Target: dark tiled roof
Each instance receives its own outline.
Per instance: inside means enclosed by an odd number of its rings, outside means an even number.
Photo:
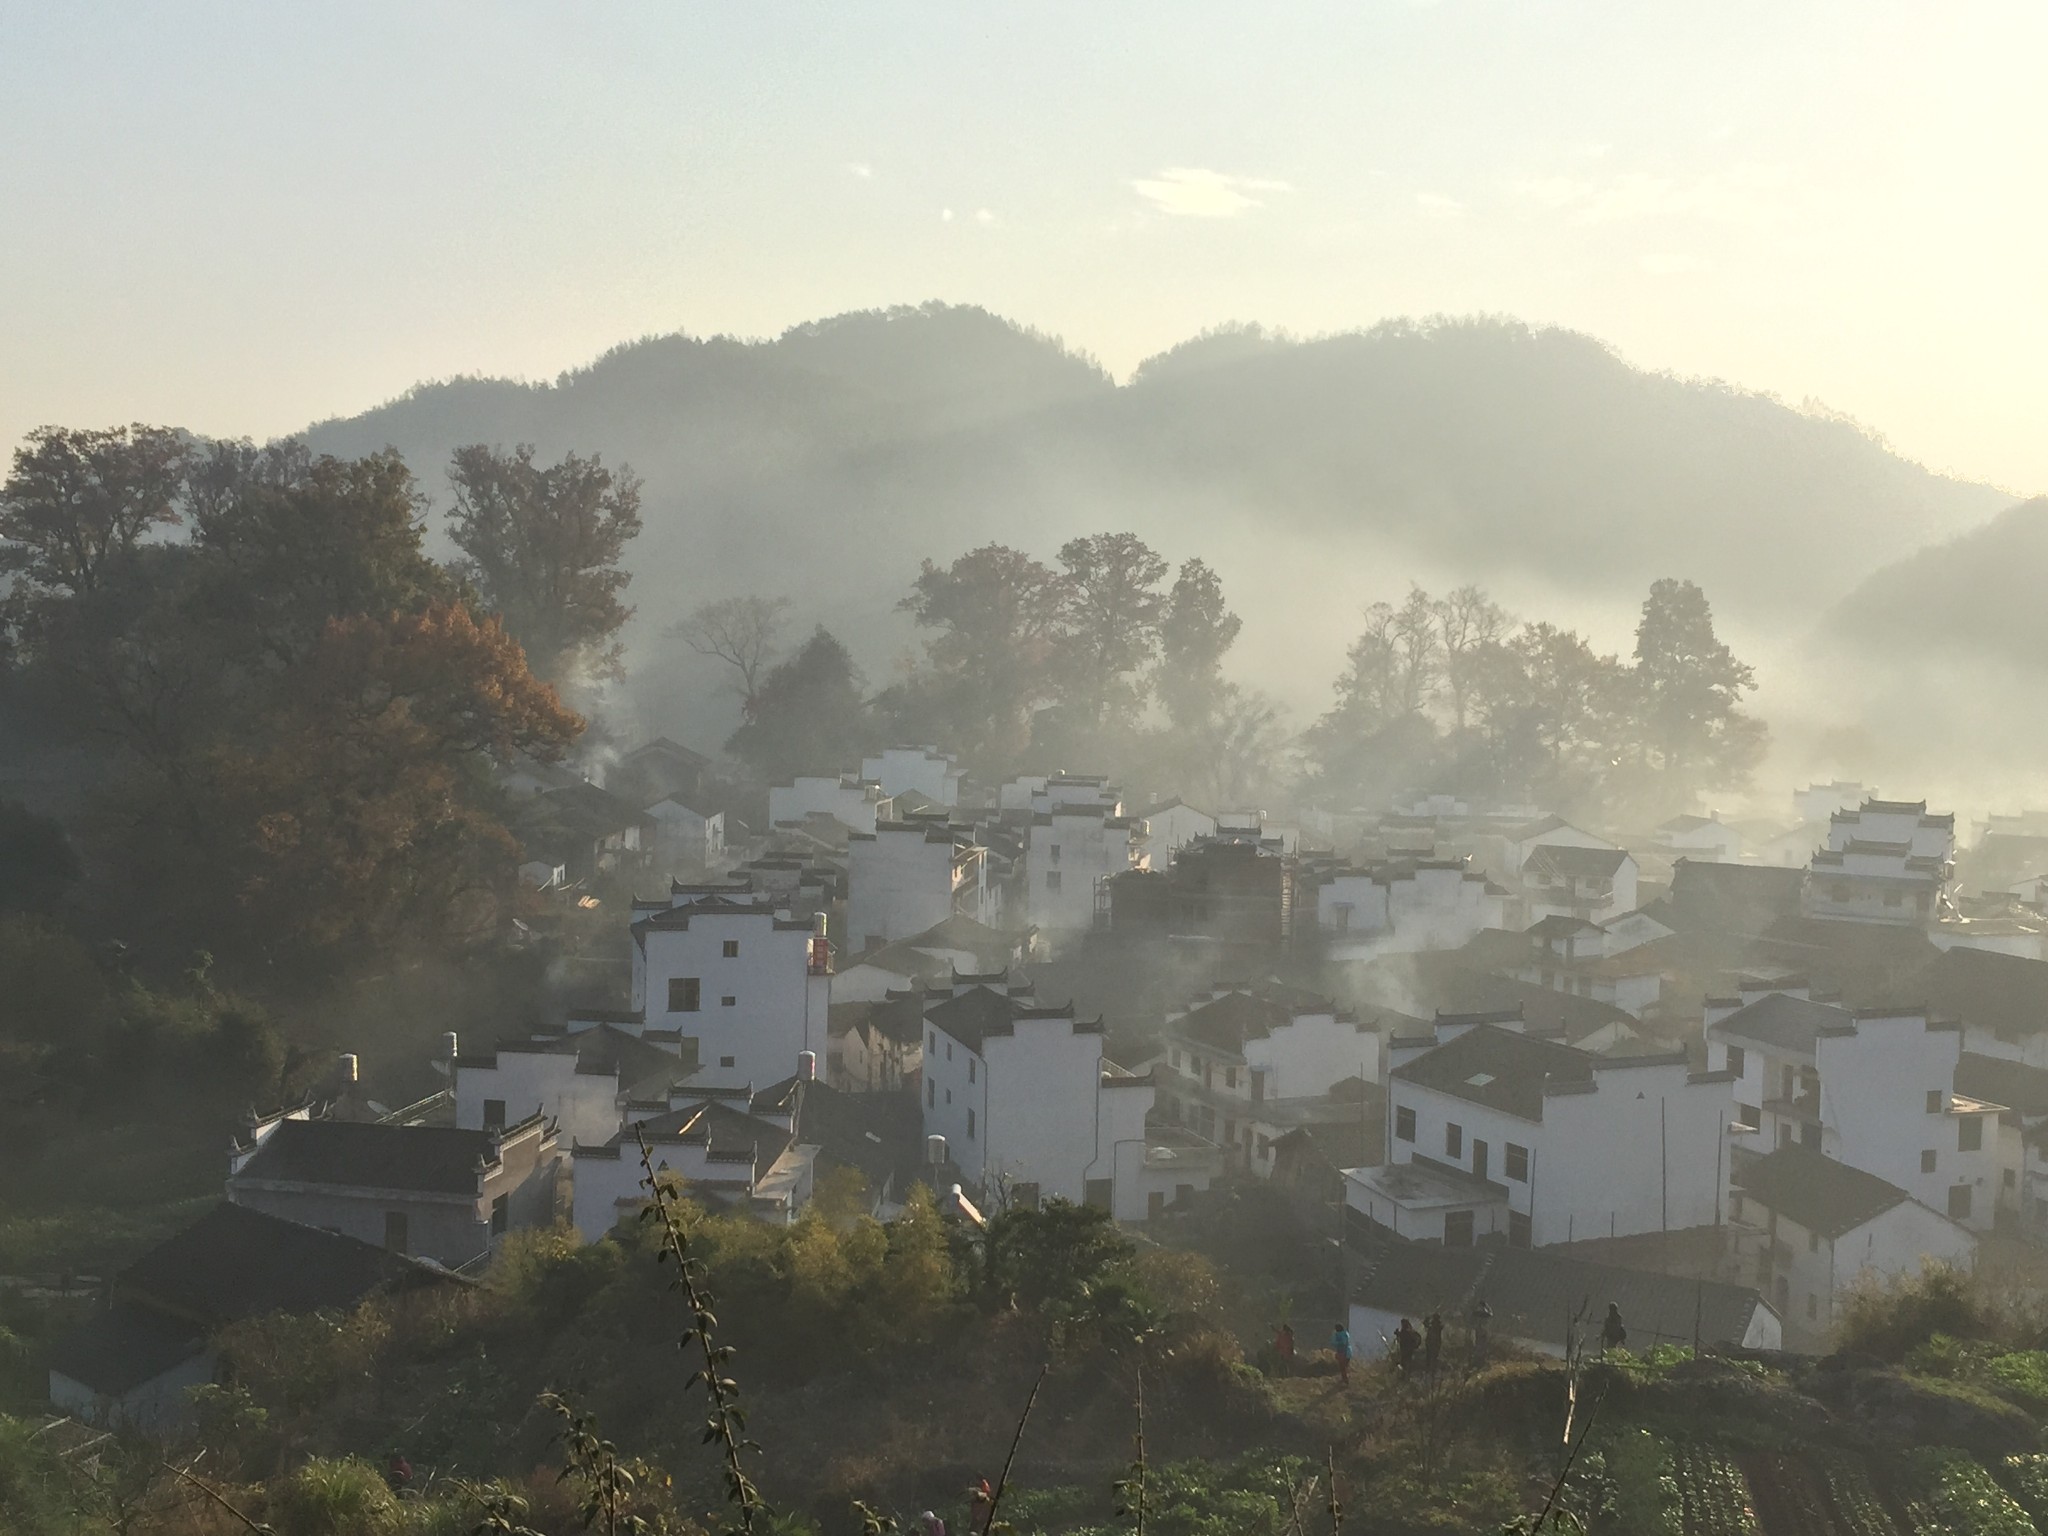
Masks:
[[[1798,913],[1806,870],[1683,858],[1675,863],[1667,909],[1656,915],[1670,927],[1706,926],[1746,934],[1763,933],[1775,918]]]
[[[691,1067],[676,1055],[608,1022],[597,1026],[515,1046],[500,1046],[500,1051],[532,1050],[549,1054],[574,1055],[581,1071],[616,1075],[622,1087],[638,1091],[689,1075]]]
[[[1452,951],[1390,957],[1368,963],[1360,979],[1359,992],[1369,1007],[1380,1005],[1412,1014],[1419,1007],[1448,1014],[1505,1013],[1520,1009],[1532,1030],[1561,1030],[1574,1039],[1616,1022],[1632,1026],[1640,1021],[1613,1005],[1485,971],[1466,963],[1462,952]]]
[[[495,1134],[486,1130],[289,1119],[278,1126],[230,1182],[264,1180],[475,1196],[483,1167],[497,1161]]]
[[[1168,1025],[1168,1030],[1184,1038],[1239,1055],[1247,1041],[1267,1038],[1273,1030],[1289,1024],[1294,1014],[1281,1004],[1234,990],[1193,1010]]]
[[[2025,1040],[2048,1029],[2048,962],[1958,946],[1937,956],[1922,975],[1918,990],[1937,1012],[2010,1040]]]
[[[1481,1025],[1395,1069],[1391,1076],[1531,1121],[1541,1121],[1545,1083],[1590,1083],[1593,1079],[1593,1057],[1553,1041],[1535,1039],[1490,1025]]]
[[[804,1086],[797,1127],[797,1140],[820,1148],[822,1161],[855,1168],[867,1178],[870,1190],[878,1193],[892,1182],[896,1198],[901,1199],[921,1172],[924,1154],[923,1112],[914,1090],[850,1094],[815,1081]]]
[[[1583,1308],[1582,1330],[1596,1333],[1609,1301],[1619,1306],[1634,1348],[1645,1349],[1658,1342],[1691,1342],[1695,1335],[1712,1344],[1741,1343],[1763,1300],[1754,1288],[1599,1264],[1545,1250],[1516,1249],[1492,1244],[1468,1248],[1447,1248],[1434,1244],[1391,1243],[1375,1247],[1352,1293],[1358,1304],[1419,1319],[1437,1308],[1455,1328],[1482,1298],[1493,1313],[1493,1333],[1562,1347],[1569,1320]]]
[[[1852,1015],[1844,1009],[1774,992],[1736,1011],[1712,1027],[1713,1034],[1732,1036],[1782,1050],[1811,1054],[1820,1031],[1852,1024]]]
[[[1965,1051],[1960,1058],[1953,1082],[1954,1090],[1963,1096],[2006,1106],[2024,1116],[2048,1115],[2048,1070],[2008,1060]]]
[[[119,1397],[203,1352],[205,1339],[198,1329],[136,1306],[118,1304],[109,1310],[100,1312],[59,1340],[49,1353],[49,1368],[105,1396]]]
[[[706,1144],[713,1155],[740,1156],[751,1153],[755,1166],[763,1167],[774,1162],[796,1139],[790,1131],[722,1102],[710,1100],[634,1122],[651,1142],[680,1141]],[[624,1154],[637,1155],[637,1141],[632,1127],[614,1137]]]
[[[985,986],[974,986],[954,997],[929,1005],[925,1010],[926,1020],[978,1054],[983,1052],[984,1042],[989,1036],[1011,1034],[1018,1019],[1071,1019],[1076,1033],[1100,1032],[1100,1021],[1076,1020],[1072,1004],[1056,1007],[1039,1005],[1028,998],[1014,997]]]
[[[1531,851],[1524,865],[1525,872],[1531,869],[1550,872],[1572,879],[1610,879],[1631,856],[1623,849],[1601,849],[1555,845],[1539,845]]]
[[[1911,1198],[1907,1192],[1884,1180],[1811,1150],[1790,1146],[1757,1159],[1738,1172],[1734,1181],[1747,1197],[1810,1231],[1830,1239],[1836,1239]]]
[[[298,1313],[352,1308],[377,1291],[450,1281],[444,1271],[360,1240],[225,1203],[138,1259],[115,1279],[116,1295],[207,1327],[278,1312]]]

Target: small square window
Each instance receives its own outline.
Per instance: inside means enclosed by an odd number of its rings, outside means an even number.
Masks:
[[[1398,1140],[1413,1143],[1416,1138],[1416,1113],[1412,1107],[1398,1107],[1396,1111],[1395,1134]]]
[[[1935,1172],[1937,1167],[1937,1153],[1933,1150],[1924,1150],[1921,1155],[1921,1172],[1926,1173]]]
[[[729,1008],[736,1006],[736,996],[732,995],[725,995],[721,997],[721,1006]]]
[[[1738,1118],[1741,1124],[1751,1129],[1758,1129],[1761,1125],[1761,1111],[1760,1106],[1744,1104],[1738,1106]]]
[[[1927,1090],[1925,1100],[1926,1113],[1933,1114],[1939,1114],[1943,1112],[1944,1104],[1944,1098],[1942,1090],[1938,1089]]]
[[[720,1057],[720,1066],[723,1068],[733,1068],[736,1063],[736,1057],[729,1055],[725,1055]]]
[[[724,958],[735,958],[739,956],[740,946],[738,939],[723,940],[722,952]]]
[[[675,977],[668,980],[668,1011],[672,1013],[679,1012],[697,1012],[700,1007],[700,979],[693,977]]]

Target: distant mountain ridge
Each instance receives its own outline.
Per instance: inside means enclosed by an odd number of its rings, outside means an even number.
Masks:
[[[1906,462],[1849,424],[1803,414],[1755,393],[1639,371],[1587,336],[1493,319],[1387,323],[1365,332],[1297,342],[1244,326],[1208,333],[1145,362],[1126,385],[1058,342],[971,307],[929,306],[836,316],[758,343],[670,335],[627,344],[547,385],[471,379],[428,385],[364,414],[311,427],[315,447],[344,454],[396,446],[443,503],[448,456],[462,442],[534,443],[544,457],[572,449],[631,463],[645,482],[645,531],[633,551],[636,666],[674,663],[649,642],[656,629],[704,597],[740,589],[788,593],[803,614],[839,629],[873,670],[910,638],[890,609],[925,556],[943,560],[992,539],[1049,555],[1075,533],[1130,527],[1175,560],[1199,552],[1218,565],[1245,615],[1248,657],[1288,656],[1323,688],[1362,601],[1399,594],[1412,573],[1481,581],[1524,576],[1591,606],[1632,606],[1659,575],[1699,580],[1722,612],[1756,624],[1806,623],[1871,571],[1986,519],[2009,499]],[[1292,638],[1307,614],[1319,626],[1312,645]]]

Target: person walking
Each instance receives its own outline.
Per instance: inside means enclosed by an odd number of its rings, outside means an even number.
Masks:
[[[1340,1385],[1348,1385],[1353,1349],[1351,1336],[1345,1323],[1339,1320],[1334,1327],[1331,1342],[1331,1348],[1337,1362]]]
[[[1468,1313],[1473,1365],[1477,1368],[1485,1364],[1490,1342],[1490,1326],[1494,1313],[1482,1296],[1478,1299]]]
[[[925,1510],[921,1516],[921,1536],[948,1536],[945,1522],[933,1510]]]
[[[1438,1370],[1445,1324],[1440,1311],[1433,1309],[1424,1321],[1424,1351],[1426,1372],[1433,1378]]]
[[[1284,1376],[1292,1374],[1295,1359],[1296,1345],[1294,1333],[1289,1322],[1283,1321],[1277,1330],[1274,1342],[1274,1352],[1277,1374]]]
[[[1421,1336],[1408,1318],[1402,1317],[1395,1333],[1395,1341],[1397,1348],[1397,1366],[1404,1380],[1412,1375],[1415,1357],[1421,1343]]]
[[[1601,1338],[1603,1355],[1611,1351],[1620,1349],[1625,1346],[1628,1335],[1618,1304],[1610,1301],[1602,1327]]]

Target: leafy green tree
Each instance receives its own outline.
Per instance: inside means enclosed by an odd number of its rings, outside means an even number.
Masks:
[[[909,594],[897,605],[921,627],[935,632],[925,644],[926,668],[902,687],[907,701],[972,763],[987,770],[1008,765],[1029,743],[1033,711],[1050,696],[1054,650],[1064,622],[1066,595],[1064,579],[1042,563],[1015,549],[993,544],[970,551],[943,567],[925,560]]]
[[[1062,705],[1078,724],[1099,725],[1111,710],[1132,716],[1144,697],[1139,678],[1160,651],[1160,622],[1168,603],[1158,587],[1169,571],[1168,563],[1132,533],[1107,533],[1069,540],[1057,553],[1064,570],[1062,630],[1056,645],[1055,667]]]
[[[465,557],[456,567],[526,650],[531,668],[541,677],[558,682],[580,666],[604,676],[619,676],[623,649],[615,637],[633,611],[619,599],[632,577],[620,565],[627,544],[641,531],[640,484],[625,467],[614,474],[598,458],[567,454],[554,466],[536,466],[533,445],[521,444],[510,453],[479,444],[457,449],[449,473],[455,499],[448,520],[450,536]]]
[[[764,782],[780,782],[798,776],[841,771],[871,745],[872,727],[864,696],[864,680],[847,649],[822,626],[789,658],[769,672],[761,686],[753,712],[727,742],[727,749],[742,759]]]
[[[29,590],[81,595],[97,590],[113,568],[154,529],[177,523],[189,454],[183,437],[167,428],[140,425],[102,430],[43,427],[31,432],[14,453],[12,471],[0,488],[0,574],[17,576]]]
[[[1197,743],[1207,739],[1227,701],[1229,689],[1221,670],[1222,661],[1240,633],[1243,621],[1227,608],[1219,576],[1199,558],[1183,562],[1167,598],[1158,624],[1159,660],[1155,691],[1175,730]]]
[[[1737,659],[1715,632],[1710,606],[1704,592],[1692,582],[1666,578],[1653,583],[1637,629],[1634,676],[1639,748],[1644,765],[1662,778],[1672,803],[1688,802],[1698,789],[1741,788],[1763,753],[1768,735],[1763,724],[1740,710],[1742,696],[1755,688],[1754,669]]]

